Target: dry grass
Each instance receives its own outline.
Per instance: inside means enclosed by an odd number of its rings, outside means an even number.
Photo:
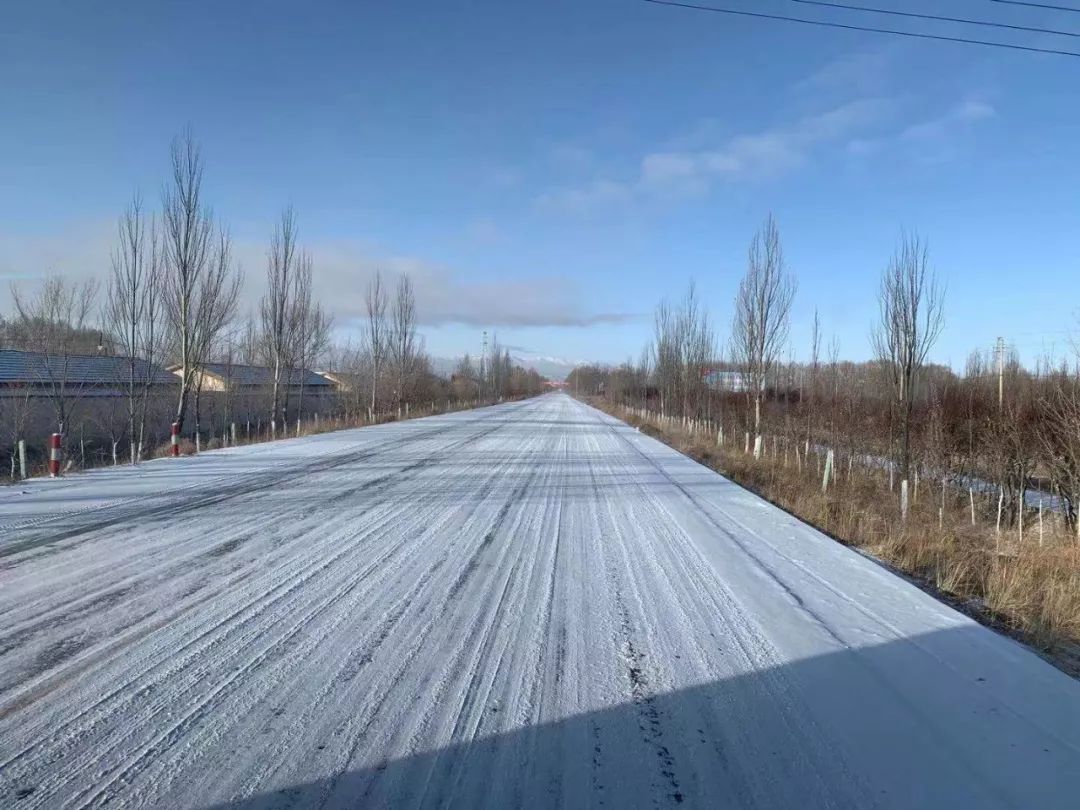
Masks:
[[[678,425],[661,427],[624,409],[594,403],[722,474],[845,544],[858,547],[914,579],[926,589],[983,622],[1027,642],[1068,673],[1080,675],[1080,547],[1057,519],[1046,521],[1041,544],[1035,527],[1027,526],[1022,544],[1015,528],[998,534],[992,524],[972,525],[966,493],[947,493],[944,513],[939,523],[940,489],[932,495],[925,490],[911,505],[907,522],[900,521],[897,493],[890,491],[887,475],[863,470],[848,478],[844,467],[826,495],[821,492],[821,473],[816,459],[798,469],[793,455],[756,459],[744,453],[742,441],[717,448],[715,435],[691,434]]]

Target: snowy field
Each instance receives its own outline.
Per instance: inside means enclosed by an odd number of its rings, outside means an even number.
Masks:
[[[1075,808],[1080,806],[1080,686],[1024,648],[982,627],[671,449],[559,393],[522,403],[171,460],[0,489],[0,808],[289,808],[534,807],[927,808]]]

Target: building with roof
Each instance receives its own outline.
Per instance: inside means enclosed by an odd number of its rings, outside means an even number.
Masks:
[[[201,377],[196,379],[201,422],[207,424],[236,422],[252,429],[256,429],[270,418],[273,384],[273,369],[266,366],[226,363],[207,363],[200,370]],[[337,388],[331,380],[310,370],[283,370],[279,390],[279,404],[291,425],[297,417],[308,418],[317,413],[328,413],[337,407]],[[183,368],[176,363],[167,369],[179,381]]]
[[[5,349],[0,349],[0,452],[9,452],[19,439],[27,441],[32,456],[44,447],[47,436],[63,423],[66,443],[75,442],[87,457],[110,453],[112,445],[124,437],[128,424],[127,391],[132,367],[129,358],[103,354],[68,355]],[[165,435],[176,406],[178,389],[177,378],[163,367],[135,358],[134,369],[140,397],[143,383],[149,382],[146,400],[140,403],[140,412],[145,408],[148,444],[158,441]]]
[[[273,383],[273,369],[269,367],[239,364],[217,363],[206,363],[202,369],[202,390],[222,392],[251,392],[256,390],[272,388]],[[316,396],[335,390],[334,382],[322,375],[307,369],[302,370],[282,371],[281,386],[297,392],[302,384],[306,395],[310,393]],[[182,372],[182,365],[170,365],[167,370],[178,378]]]
[[[704,368],[702,372],[702,380],[706,386],[715,391],[739,393],[746,391],[746,380],[744,374],[737,370],[730,370],[711,368]]]
[[[333,371],[320,371],[316,374],[326,379],[334,386],[336,390],[343,392],[354,392],[360,390],[363,386],[364,381],[361,375],[349,372]]]
[[[66,355],[3,349],[0,353],[0,395],[52,395],[62,390],[70,392],[72,396],[119,396],[126,390],[131,371],[130,358],[107,355]],[[171,387],[177,385],[176,377],[161,367],[136,357],[134,367],[137,383],[148,381],[152,387]]]

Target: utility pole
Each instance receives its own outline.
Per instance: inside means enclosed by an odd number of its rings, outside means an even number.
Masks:
[[[995,349],[998,365],[998,389],[999,411],[1003,406],[1003,374],[1004,368],[1005,346],[1004,339],[998,336]]]

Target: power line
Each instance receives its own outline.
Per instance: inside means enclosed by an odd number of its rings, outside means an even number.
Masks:
[[[1001,4],[1019,6],[1059,11],[1075,13],[1080,13],[1080,8],[1034,2],[1030,2],[1023,0],[991,0],[989,1]]]
[[[1035,33],[1056,35],[1070,37],[1080,37],[1080,32],[1068,31],[1035,27],[968,18],[943,16],[887,9],[823,0],[791,0],[791,2],[807,5],[895,16],[900,17],[954,23]]]
[[[783,21],[815,26],[884,34],[913,38],[1000,48],[1027,52],[1048,54],[1080,58],[1080,52],[1035,47],[1011,43],[1004,43],[959,37],[907,31],[818,20],[775,14],[701,5],[673,0],[642,0],[648,3],[708,12],[778,21]]]

